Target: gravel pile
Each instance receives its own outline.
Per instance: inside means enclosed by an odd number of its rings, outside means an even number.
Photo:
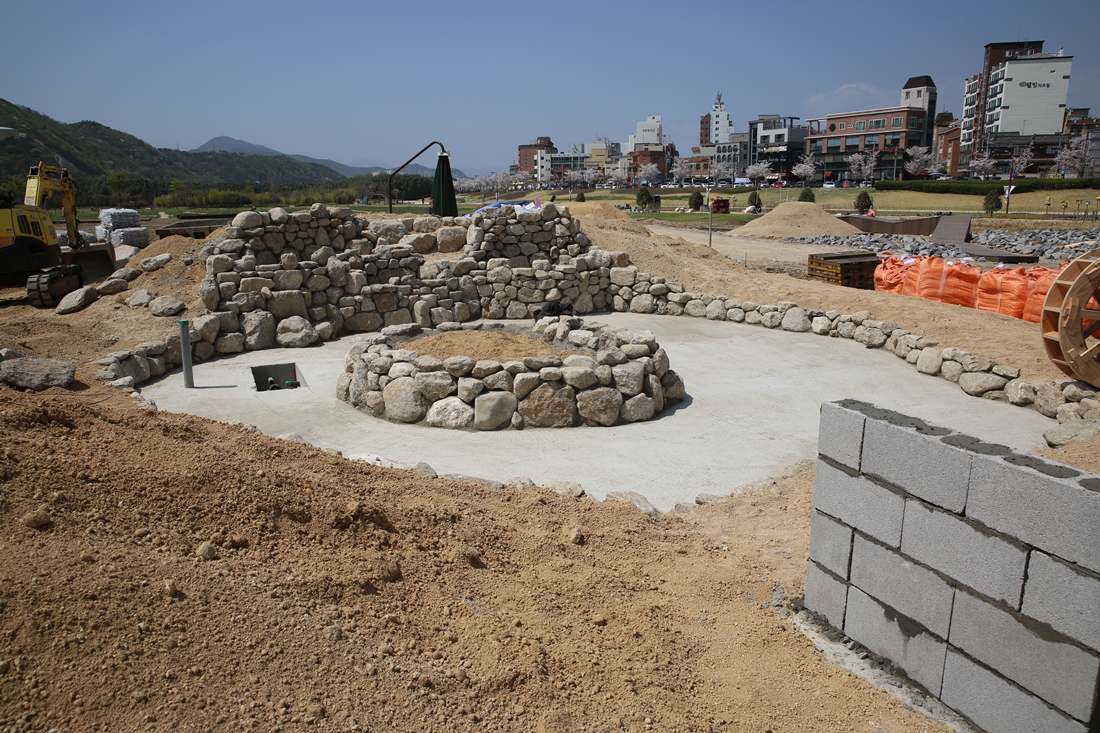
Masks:
[[[1036,255],[1043,259],[1069,261],[1100,247],[1100,228],[1084,231],[1033,230],[1016,232],[1000,230],[986,230],[973,235],[972,242],[1018,254]],[[901,254],[941,257],[947,259],[959,259],[968,255],[954,247],[935,244],[923,237],[883,234],[860,234],[847,236],[820,235],[811,237],[799,237],[788,240],[810,244],[860,249],[876,253],[886,251]]]
[[[859,249],[877,253],[887,251],[900,255],[905,254],[919,256],[933,256],[949,259],[958,259],[967,255],[954,247],[934,244],[924,237],[886,234],[857,234],[859,235],[839,236],[821,235],[810,237],[791,238],[790,241],[826,246],[832,246],[853,249]]]

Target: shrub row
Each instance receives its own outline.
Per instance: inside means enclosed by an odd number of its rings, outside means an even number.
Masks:
[[[875,190],[910,190],[920,192],[984,195],[991,190],[1001,191],[1008,181],[999,180],[985,181],[952,181],[907,180],[903,181],[875,181]],[[1100,178],[1049,178],[1045,179],[1017,179],[1013,183],[1016,187],[1014,193],[1022,193],[1045,190],[1084,189],[1100,189]]]

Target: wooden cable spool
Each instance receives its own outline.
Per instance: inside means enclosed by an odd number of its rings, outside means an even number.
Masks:
[[[1052,285],[1044,301],[1040,324],[1047,357],[1066,375],[1100,388],[1100,312],[1095,304],[1100,303],[1100,248],[1076,259],[1061,271]]]

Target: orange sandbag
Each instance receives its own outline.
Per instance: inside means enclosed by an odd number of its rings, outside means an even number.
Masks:
[[[1023,267],[1012,269],[998,267],[983,274],[980,279],[975,307],[979,309],[996,312],[1017,318],[1022,318],[1029,288],[1029,280]]]
[[[899,259],[891,254],[876,267],[874,275],[874,290],[881,292],[887,292],[900,293],[908,270],[914,262],[914,258]]]
[[[1035,266],[1027,269],[1028,287],[1024,309],[1021,317],[1026,321],[1037,323],[1041,320],[1042,307],[1050,288],[1061,271],[1040,266]]]
[[[902,294],[915,296],[930,300],[968,307],[973,307],[978,283],[982,272],[980,268],[961,264],[949,264],[941,258],[931,257],[910,267],[902,288]]]

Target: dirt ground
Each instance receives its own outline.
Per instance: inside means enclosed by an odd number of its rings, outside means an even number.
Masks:
[[[403,347],[416,351],[422,355],[428,355],[443,359],[453,356],[468,356],[477,360],[492,360],[501,362],[518,361],[528,356],[547,355],[566,352],[548,343],[541,338],[525,334],[492,332],[486,331],[458,331],[436,334],[402,343]]]
[[[745,495],[680,516],[644,517],[632,505],[564,497],[548,490],[500,491],[357,462],[317,449],[256,434],[245,426],[133,409],[129,398],[100,384],[87,360],[175,330],[175,319],[157,319],[118,303],[113,295],[67,318],[19,304],[0,307],[0,345],[77,362],[80,385],[33,395],[0,387],[0,630],[0,730],[183,729],[341,730],[678,731],[938,731],[946,730],[826,661],[784,616],[803,594],[812,501],[813,468],[779,479],[769,494]],[[583,228],[603,248],[629,251],[638,266],[704,291],[767,302],[789,299],[811,307],[862,308],[1025,370],[1031,378],[1054,375],[1042,355],[1035,326],[992,314],[891,295],[848,290],[745,268],[707,248],[654,234],[631,221],[588,215]],[[200,243],[174,237],[151,245],[143,255],[172,251],[173,263],[130,286],[179,296],[195,309],[201,266],[183,267],[182,256]]]

